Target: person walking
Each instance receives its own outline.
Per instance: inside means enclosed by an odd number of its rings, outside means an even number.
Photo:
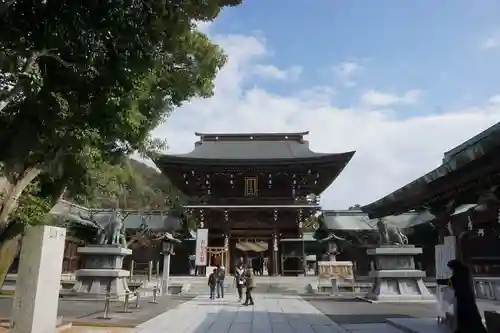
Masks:
[[[452,275],[450,279],[437,279],[437,285],[447,285],[452,287],[455,293],[456,311],[457,327],[454,333],[488,333],[482,322],[482,319],[476,304],[475,296],[472,283],[472,276],[468,267],[458,260],[450,260],[447,265],[452,271]]]
[[[238,302],[241,302],[243,294],[244,274],[245,270],[242,264],[238,264],[236,267],[235,274],[235,278],[234,282],[237,289],[238,297]]]
[[[255,286],[255,278],[253,273],[253,269],[251,267],[247,267],[244,274],[244,278],[246,290],[246,294],[245,301],[243,304],[244,306],[253,305],[254,305],[254,301],[252,296],[252,292]]]
[[[217,282],[216,273],[216,269],[214,269],[212,273],[209,275],[208,280],[208,284],[210,292],[210,298],[212,301],[215,297],[215,290]]]
[[[225,273],[225,269],[223,268],[219,265],[217,265],[216,271],[217,271],[216,275],[217,293],[217,298],[224,298],[224,287]]]

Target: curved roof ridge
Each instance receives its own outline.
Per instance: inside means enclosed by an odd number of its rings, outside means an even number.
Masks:
[[[194,134],[199,137],[203,141],[207,140],[210,141],[216,141],[220,139],[230,141],[231,139],[247,141],[260,141],[276,141],[277,139],[285,141],[288,140],[300,141],[304,140],[304,135],[309,135],[309,130],[304,132],[294,132],[272,133],[205,133],[195,132]]]
[[[310,131],[304,131],[302,132],[278,132],[280,133],[272,132],[253,132],[231,133],[209,133],[195,132],[195,135],[200,137],[207,136],[230,137],[252,136],[256,137],[263,136],[270,136],[274,137],[285,136],[301,136],[308,135]]]

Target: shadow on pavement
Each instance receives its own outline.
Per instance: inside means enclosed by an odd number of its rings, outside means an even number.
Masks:
[[[432,318],[437,316],[437,305],[421,303],[370,303],[365,301],[352,298],[326,298],[304,297],[302,298],[326,315],[332,320],[342,325],[347,324],[384,323],[387,318]]]
[[[64,322],[72,322],[79,325],[100,325],[111,326],[134,327],[169,310],[176,308],[185,302],[191,300],[195,296],[181,296],[172,295],[168,296],[157,297],[158,304],[150,303],[152,297],[142,297],[140,300],[140,308],[135,308],[135,300],[130,301],[129,312],[123,313],[124,306],[122,302],[111,302],[110,305],[109,315],[110,319],[100,319],[103,315],[104,305],[104,301],[86,300],[71,300],[59,299],[58,315],[63,317]],[[9,318],[12,310],[12,298],[0,298],[0,318]]]

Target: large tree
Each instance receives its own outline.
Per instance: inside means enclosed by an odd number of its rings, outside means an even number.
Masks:
[[[92,173],[87,172],[101,163],[115,163],[135,150],[145,152],[151,146],[150,133],[173,109],[194,96],[208,97],[212,94],[214,77],[225,61],[222,51],[195,28],[194,20],[208,21],[215,18],[223,6],[239,4],[240,0],[206,0],[195,4],[186,0],[73,1],[69,0],[15,0],[7,8],[3,8],[0,23],[0,135],[0,160],[3,175],[7,181],[3,188],[0,206],[0,256],[0,282],[5,273],[2,269],[19,243],[22,221],[14,217],[20,196],[35,181],[37,185],[36,195],[47,200],[49,208],[68,186],[75,193],[84,191]]]

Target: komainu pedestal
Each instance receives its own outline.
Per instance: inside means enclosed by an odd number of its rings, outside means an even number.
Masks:
[[[377,248],[368,250],[367,254],[374,257],[374,269],[369,273],[373,280],[373,285],[372,289],[364,298],[370,301],[381,302],[427,302],[436,303],[436,298],[429,291],[425,285],[423,279],[426,275],[424,271],[418,270],[415,267],[414,256],[422,253],[422,249],[409,245],[382,245]]]
[[[131,273],[127,270],[123,270],[123,258],[132,253],[132,250],[112,245],[92,245],[78,248],[78,253],[80,253],[84,262],[83,268],[76,272],[77,283],[73,289],[74,292],[84,295],[95,296],[104,295],[109,292],[112,297],[123,297],[127,290],[129,292],[128,283],[128,279]]]

